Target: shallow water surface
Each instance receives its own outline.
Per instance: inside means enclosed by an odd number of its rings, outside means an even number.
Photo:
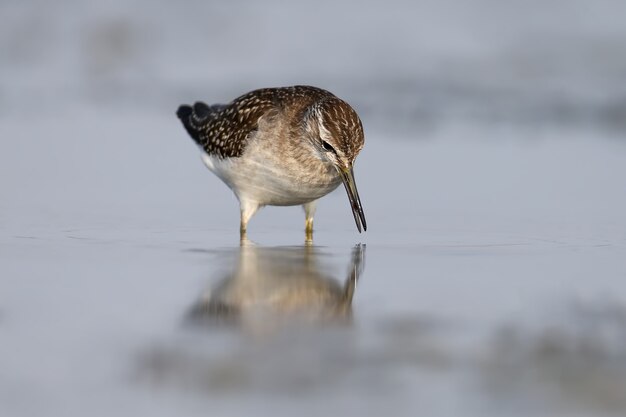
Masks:
[[[522,131],[495,142],[500,133],[461,126],[435,132],[423,143],[388,137],[373,130],[355,169],[369,228],[367,234],[357,234],[343,189],[322,200],[316,218],[314,245],[304,245],[302,209],[267,207],[251,220],[248,245],[239,246],[237,205],[229,190],[202,167],[192,146],[180,146],[178,126],[158,121],[166,118],[109,119],[104,125],[88,115],[75,123],[96,126],[102,140],[85,142],[66,134],[65,122],[50,118],[36,125],[4,123],[2,131],[33,138],[43,132],[57,139],[33,152],[33,144],[20,140],[0,154],[3,193],[0,252],[0,414],[10,416],[63,415],[216,415],[356,413],[375,416],[390,410],[399,415],[619,415],[626,412],[626,301],[626,235],[625,150],[621,142],[551,130],[530,144]],[[144,131],[125,143],[119,152],[125,131]],[[145,155],[149,146],[156,146],[163,152]]]

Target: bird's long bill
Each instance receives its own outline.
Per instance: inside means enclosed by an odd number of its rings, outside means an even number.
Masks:
[[[345,170],[340,170],[343,183],[347,192],[358,231],[361,232],[362,228],[365,232],[367,228],[365,217],[357,189],[354,177],[353,169],[350,168]]]

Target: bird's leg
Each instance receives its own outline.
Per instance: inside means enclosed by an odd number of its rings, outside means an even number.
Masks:
[[[310,202],[303,205],[305,213],[305,240],[310,243],[313,239],[313,217],[315,213],[317,202],[316,200]]]
[[[313,220],[311,217],[310,219],[306,219],[305,224],[305,241],[308,242],[312,242],[313,238]]]
[[[240,221],[240,240],[243,241],[247,240],[247,225],[251,217],[255,214],[259,207],[258,203],[244,200],[240,200],[240,214],[241,212]]]
[[[247,226],[244,222],[243,217],[240,223],[240,240],[242,241],[246,241],[247,239]]]

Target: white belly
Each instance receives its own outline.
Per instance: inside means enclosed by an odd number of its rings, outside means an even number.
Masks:
[[[318,199],[334,190],[340,184],[341,180],[337,172],[330,168],[322,175],[312,178],[305,176],[299,176],[292,171],[287,171],[278,166],[273,159],[247,157],[227,159],[222,159],[203,153],[202,158],[206,166],[231,188],[240,200],[254,201],[260,205],[273,205],[280,206],[301,205]]]

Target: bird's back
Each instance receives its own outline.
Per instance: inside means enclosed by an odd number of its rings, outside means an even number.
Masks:
[[[297,110],[305,108],[316,101],[328,97],[335,97],[332,93],[316,87],[306,86],[292,86],[294,87],[266,88],[252,91],[239,97],[228,104],[215,104],[210,106],[202,102],[196,102],[193,106],[187,105],[181,105],[177,111],[177,115],[192,138],[208,155],[223,158],[240,157],[243,153],[251,133],[257,130],[259,118],[273,110],[280,111],[289,108]],[[292,106],[298,102],[301,106]]]

